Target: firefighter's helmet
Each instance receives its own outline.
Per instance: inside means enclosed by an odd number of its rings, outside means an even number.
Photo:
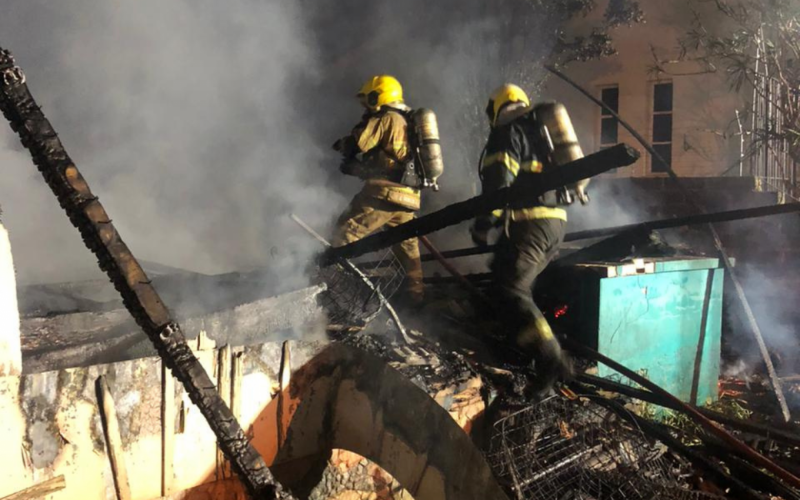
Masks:
[[[376,111],[385,105],[398,102],[403,103],[403,96],[402,87],[398,80],[392,76],[386,75],[380,75],[373,77],[366,81],[359,91],[357,96],[364,106],[372,111]]]
[[[530,106],[530,101],[526,93],[519,86],[512,84],[505,84],[498,88],[491,94],[486,110],[487,115],[492,126],[494,126],[500,111],[504,106],[510,103],[520,102],[525,104],[526,106]]]

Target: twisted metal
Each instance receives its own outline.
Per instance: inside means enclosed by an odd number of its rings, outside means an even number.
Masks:
[[[487,459],[499,480],[519,499],[570,499],[649,500],[655,498],[665,500],[716,497],[682,488],[677,478],[678,472],[665,457],[666,447],[645,437],[641,431],[611,417],[610,413],[589,402],[572,401],[559,397],[552,397],[540,403],[518,411],[500,420],[495,424]]]
[[[397,291],[405,279],[406,272],[392,250],[388,249],[381,252],[381,257],[367,270],[354,269],[341,263],[326,267],[318,268],[316,282],[326,283],[326,290],[319,295],[319,303],[327,311],[329,323],[347,326],[364,326],[373,320],[381,311],[383,304],[379,294],[382,294],[385,300],[389,300]],[[365,277],[369,279],[371,286],[364,282]],[[352,265],[358,267],[358,263]]]

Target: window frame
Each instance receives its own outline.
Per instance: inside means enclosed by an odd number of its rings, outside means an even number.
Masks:
[[[665,147],[669,147],[669,158],[664,158],[668,161],[670,168],[674,168],[674,158],[672,154],[674,150],[675,110],[675,88],[673,80],[658,80],[649,82],[649,108],[648,125],[651,144],[656,150]],[[655,122],[656,116],[666,116],[670,115],[670,120],[669,141],[655,141]],[[671,97],[668,111],[656,111],[656,88],[660,85],[669,85],[671,88]],[[658,164],[652,154],[648,154],[649,160],[649,167],[648,171],[649,175],[660,176],[668,175],[667,171],[655,169]]]
[[[604,114],[606,110],[600,106],[598,120],[597,141],[598,151],[619,144],[619,121],[610,114]],[[616,142],[611,142],[607,143],[603,142],[603,122],[606,120],[613,120],[616,125]],[[599,93],[599,100],[605,104],[607,104],[603,99],[603,92],[610,89],[617,89],[617,106],[614,112],[618,114],[619,112],[620,96],[620,89],[619,84],[607,84],[598,87]]]

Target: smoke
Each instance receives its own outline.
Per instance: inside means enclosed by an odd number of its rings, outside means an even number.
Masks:
[[[538,15],[529,5],[520,17],[477,0],[464,1],[457,12],[443,5],[414,0],[399,8],[396,3],[344,1],[333,3],[239,0],[227,3],[147,0],[136,2],[6,0],[0,24],[0,45],[11,50],[27,74],[31,90],[58,131],[68,151],[106,207],[126,242],[140,259],[209,274],[258,267],[271,268],[284,288],[303,285],[305,264],[320,247],[286,217],[293,211],[324,234],[359,184],[339,175],[329,144],[352,128],[362,113],[352,95],[365,79],[375,73],[392,73],[404,83],[408,104],[433,108],[439,117],[447,168],[440,193],[425,195],[424,212],[477,194],[477,160],[487,133],[483,110],[490,89],[510,79],[533,89],[542,75],[537,63],[549,53],[556,38],[548,16]],[[5,223],[10,230],[20,283],[101,278],[94,262],[9,128],[0,126],[0,157],[6,176],[0,188]],[[464,227],[443,232],[436,238],[453,238],[444,248],[467,243]]]
[[[27,74],[31,90],[60,134],[64,144],[108,210],[123,237],[139,258],[206,273],[268,265],[289,279],[317,247],[286,218],[289,211],[298,211],[310,224],[325,229],[331,212],[343,207],[344,197],[325,183],[326,169],[324,148],[308,136],[308,118],[301,115],[296,104],[300,90],[296,82],[314,81],[319,66],[314,51],[306,42],[299,7],[291,2],[260,2],[244,0],[229,2],[100,2],[85,0],[66,3],[6,0],[0,24],[1,44],[11,50]],[[92,259],[8,127],[0,127],[0,157],[6,176],[0,190],[6,224],[10,230],[20,282],[39,282],[100,277]]]
[[[774,221],[763,224],[760,231],[754,231],[750,236],[740,233],[740,237],[754,246],[760,246],[763,253],[744,254],[743,264],[737,265],[736,271],[778,374],[793,374],[800,366],[800,345],[797,327],[800,322],[800,315],[796,309],[797,297],[794,284],[799,276],[796,264],[770,252],[772,248],[785,251],[792,247],[787,237]],[[751,370],[764,368],[762,356],[755,339],[755,335],[739,302],[731,290],[729,304],[730,337],[726,341],[732,354],[742,359]],[[784,220],[796,226],[796,217]],[[764,241],[770,241],[770,247],[763,248]]]

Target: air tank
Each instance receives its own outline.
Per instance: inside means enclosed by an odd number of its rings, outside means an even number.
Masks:
[[[536,118],[542,128],[544,137],[550,152],[549,160],[552,166],[561,166],[584,157],[574,129],[567,111],[563,104],[556,102],[546,102],[536,106],[535,110]],[[576,184],[568,186],[569,190],[574,191],[579,200],[584,204],[589,201],[585,191],[590,179],[584,179]],[[570,194],[566,193],[567,203],[571,203]]]
[[[417,144],[417,154],[420,165],[420,173],[423,178],[423,187],[430,187],[437,191],[439,190],[438,179],[443,173],[444,167],[442,153],[436,116],[432,110],[424,108],[419,108],[414,112],[412,120],[413,120]]]

